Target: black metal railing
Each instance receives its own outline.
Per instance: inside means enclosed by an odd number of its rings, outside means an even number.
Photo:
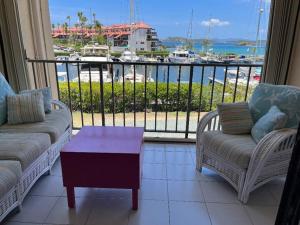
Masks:
[[[55,75],[59,99],[67,104],[72,112],[74,129],[80,129],[83,125],[118,126],[143,126],[146,132],[160,133],[160,136],[170,136],[180,133],[182,138],[190,138],[195,133],[198,122],[205,113],[215,109],[217,104],[221,102],[227,102],[246,101],[254,88],[259,82],[263,64],[233,64],[207,63],[195,64],[132,62],[109,62],[42,60],[27,59],[33,71],[35,85],[37,86],[38,80],[45,79],[48,87],[50,81],[49,77]]]

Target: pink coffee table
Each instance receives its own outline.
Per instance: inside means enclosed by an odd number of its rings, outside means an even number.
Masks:
[[[75,202],[74,187],[86,187],[113,188],[132,189],[132,208],[137,211],[138,205],[138,191],[140,187],[143,153],[142,148],[144,128],[114,127],[96,127],[86,126],[81,129],[77,135],[73,137],[69,143],[65,145],[60,154],[62,169],[63,183],[67,190],[68,204],[69,208],[74,208]]]

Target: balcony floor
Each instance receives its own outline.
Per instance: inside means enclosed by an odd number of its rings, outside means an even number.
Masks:
[[[131,210],[131,190],[101,189],[90,189],[76,188],[76,209],[69,210],[67,206],[66,193],[62,184],[60,161],[55,164],[51,175],[44,176],[38,181],[24,201],[21,213],[15,213],[7,218],[6,225],[54,224],[103,225],[197,225],[268,225],[274,224],[275,218],[284,182],[283,178],[276,180],[258,189],[250,195],[250,199],[247,205],[241,204],[237,199],[237,192],[221,178],[210,170],[204,169],[202,175],[195,170],[195,146],[184,144],[157,144],[147,143],[143,146],[145,150],[144,159],[144,167],[142,185],[140,192],[139,210],[135,212]]]

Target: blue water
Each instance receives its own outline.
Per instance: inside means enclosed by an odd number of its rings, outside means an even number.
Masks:
[[[217,54],[221,54],[232,53],[239,55],[253,55],[254,46],[243,46],[237,45],[233,43],[215,43],[208,47],[211,53]],[[169,51],[171,51],[175,50],[177,45],[178,46],[183,45],[182,43],[178,42],[162,42],[163,45],[167,46]],[[204,50],[203,45],[202,47],[201,43],[197,43],[193,45],[195,52],[203,52]],[[265,46],[262,46],[257,48],[256,53],[258,55],[264,55],[266,50]]]
[[[216,54],[234,53],[240,55],[249,55],[253,54],[253,47],[247,46],[241,46],[231,43],[215,43],[209,47],[211,51]],[[180,78],[181,82],[188,82],[190,75],[190,68],[187,66],[181,66],[181,73],[180,77],[179,77],[179,66],[170,66],[169,81],[172,82],[178,82],[179,78]],[[167,66],[158,66],[158,81],[163,82],[167,82]],[[193,82],[201,82],[202,70],[202,66],[195,66],[193,74]],[[213,76],[213,67],[205,67],[204,71],[203,84],[207,84],[209,81],[208,77]],[[156,66],[147,66],[147,77],[151,76],[154,81],[156,81]],[[223,80],[225,72],[224,71],[225,67],[218,66],[216,69],[216,79]],[[71,80],[77,77],[77,67],[69,64],[69,76]],[[114,65],[114,73],[115,79],[122,74],[122,65]],[[163,44],[170,47],[169,50],[171,51],[181,44],[178,42],[163,42]],[[145,70],[144,66],[140,66],[136,65],[136,73],[144,74]],[[257,49],[257,55],[265,55],[265,47],[261,47]],[[195,43],[194,47],[197,52],[199,52],[203,50],[200,43]],[[58,71],[66,71],[66,64],[61,64],[63,65],[58,66]],[[131,66],[125,66],[125,75],[129,72]],[[231,69],[237,69],[232,67]]]
[[[189,82],[190,72],[190,66],[182,66],[180,76],[179,78],[179,66],[170,66],[169,77],[169,82],[178,82],[180,78],[180,82]],[[167,82],[168,76],[167,70],[167,66],[158,66],[158,82]],[[193,82],[201,83],[202,74],[202,66],[194,66],[193,77]],[[208,77],[213,75],[214,67],[205,67],[204,69],[203,84],[208,84],[209,80]],[[77,67],[69,63],[69,77],[71,81],[78,76]],[[151,77],[156,82],[156,66],[147,66],[147,77]],[[216,74],[215,78],[223,81],[225,72],[224,71],[225,67],[218,66],[216,69]],[[122,75],[122,65],[114,65],[114,76],[117,81],[118,76]],[[136,68],[136,73],[144,74],[145,70],[145,66],[137,65]],[[59,71],[66,71],[66,64],[62,64],[57,67]],[[125,66],[125,74],[130,71],[130,66]],[[232,69],[236,69],[236,67],[227,67]]]

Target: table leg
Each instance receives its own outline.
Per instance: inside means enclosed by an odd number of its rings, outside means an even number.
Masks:
[[[68,203],[69,208],[74,208],[75,204],[75,200],[74,187],[66,187],[67,191],[67,195]]]
[[[138,208],[138,189],[132,189],[132,208],[133,210],[137,210]]]

